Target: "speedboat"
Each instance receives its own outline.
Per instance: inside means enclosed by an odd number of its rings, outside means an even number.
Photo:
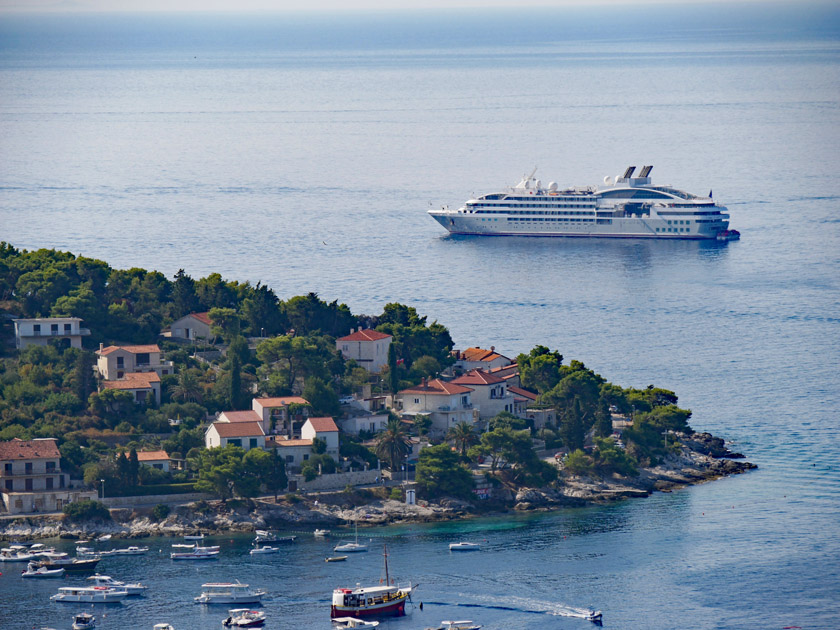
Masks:
[[[458,621],[443,620],[438,628],[430,629],[428,630],[480,630],[481,626],[479,624],[475,624],[472,620],[456,620]]]
[[[315,529],[313,533],[314,536],[317,537],[322,538],[327,536],[331,534],[330,530],[322,529]]]
[[[251,549],[249,553],[252,555],[263,554],[270,554],[277,553],[278,549],[276,547],[266,546],[258,547]]]
[[[161,624],[156,624],[153,626],[153,630],[175,630],[175,628],[171,625],[167,623],[159,623]]]
[[[193,535],[185,535],[183,536],[184,540],[202,540],[204,539],[204,535],[202,532],[201,534]]]
[[[87,578],[87,581],[91,581],[95,586],[104,586],[113,588],[119,590],[125,590],[129,596],[135,596],[143,595],[147,587],[139,583],[127,583],[113,579],[111,576],[96,574],[95,575]]]
[[[74,616],[74,621],[72,625],[72,630],[89,630],[96,627],[96,619],[93,615],[83,612]]]
[[[94,571],[96,566],[102,559],[98,556],[93,556],[89,559],[71,558],[63,558],[43,560],[39,562],[35,563],[38,567],[45,567],[48,569],[64,568],[67,573],[82,573]]]
[[[259,603],[266,591],[259,589],[253,589],[247,584],[243,584],[238,581],[234,583],[206,583],[202,585],[203,592],[199,596],[194,598],[195,603],[210,604],[234,604]]]
[[[589,610],[587,614],[584,618],[587,620],[597,623],[602,622],[602,612],[594,610]]]
[[[119,602],[127,596],[126,590],[118,590],[103,586],[97,586],[95,587],[62,587],[58,589],[58,593],[50,597],[51,601],[72,602],[111,603],[115,603]]]
[[[171,544],[172,548],[195,549],[196,545],[194,544],[179,544],[175,543],[177,544]]]
[[[331,621],[336,628],[373,628],[379,625],[379,621],[368,621],[351,617],[340,617],[338,618],[332,618]]]
[[[405,605],[411,594],[413,588],[410,583],[406,586],[395,585],[391,582],[387,562],[388,555],[386,547],[384,551],[385,577],[384,582],[376,586],[364,587],[358,585],[354,588],[338,588],[333,591],[331,610],[331,618],[382,616],[405,616]]]
[[[149,551],[149,547],[130,546],[122,549],[116,549],[112,551],[116,555],[143,555]]]
[[[450,551],[476,551],[480,550],[480,545],[476,543],[466,542],[459,542],[457,543],[452,543],[448,546]]]
[[[266,616],[265,612],[252,610],[245,608],[233,609],[229,610],[229,617],[221,624],[225,627],[245,628],[262,627],[266,620]]]
[[[17,545],[12,545],[11,547],[0,550],[0,561],[7,562],[30,562],[35,556],[26,550],[25,546]]]
[[[111,534],[106,534],[98,537],[95,539],[99,542],[105,542],[111,540],[112,536]]]
[[[22,578],[59,578],[65,576],[65,569],[61,568],[55,569],[48,569],[44,567],[36,567],[36,565],[30,562],[28,565],[26,570],[21,573]]]
[[[192,551],[186,552],[172,552],[170,555],[171,559],[176,560],[206,560],[217,559],[219,554],[219,547],[195,547]]]
[[[346,561],[348,557],[348,556],[344,555],[343,556],[339,556],[329,557],[325,558],[325,561],[329,563],[330,562],[337,562]]]

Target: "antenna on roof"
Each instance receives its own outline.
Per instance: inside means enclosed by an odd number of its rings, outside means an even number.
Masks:
[[[527,180],[533,179],[534,176],[537,171],[538,167],[536,165],[533,170],[529,176],[528,175]]]

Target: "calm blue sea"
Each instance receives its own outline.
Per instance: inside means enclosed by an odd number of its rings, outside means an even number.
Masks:
[[[0,238],[23,248],[55,247],[106,260],[117,268],[135,266],[267,283],[285,298],[309,291],[348,303],[354,312],[378,313],[388,301],[408,302],[449,327],[459,347],[492,345],[509,357],[543,343],[627,386],[658,385],[676,390],[694,414],[692,425],[726,437],[761,468],[750,474],[644,500],[546,515],[376,529],[366,533],[392,548],[392,567],[399,576],[419,583],[424,609],[380,628],[421,629],[448,618],[473,618],[489,629],[586,629],[588,622],[562,614],[588,604],[604,610],[605,626],[615,628],[839,628],[840,624],[840,17],[836,3],[786,6],[756,2],[746,5],[390,14],[383,13],[214,16],[9,16],[0,17]],[[593,185],[631,165],[654,164],[653,181],[713,196],[729,207],[740,243],[449,238],[425,210],[511,185],[536,166],[541,179],[567,185]],[[222,540],[223,558],[211,566],[185,566],[160,557],[171,541],[151,541],[157,556],[105,560],[102,569],[119,578],[142,579],[153,587],[147,598],[110,608],[100,628],[148,629],[167,620],[180,630],[217,628],[225,610],[203,610],[191,602],[203,581],[238,578],[269,590],[270,628],[327,628],[330,589],[379,577],[380,558],[375,552],[342,565],[325,565],[327,545],[303,536],[280,557],[249,558],[241,541]],[[56,583],[27,583],[0,566],[0,616],[4,628],[67,627],[75,608],[48,602]],[[446,543],[463,538],[488,541],[481,553],[451,556]]]

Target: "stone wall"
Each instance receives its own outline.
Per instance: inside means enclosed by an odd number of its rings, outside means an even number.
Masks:
[[[198,493],[185,493],[181,494],[153,495],[144,496],[124,497],[111,497],[99,500],[109,508],[130,507],[142,505],[156,505],[162,503],[185,503],[202,500],[209,500],[214,498],[212,494]]]
[[[320,491],[343,490],[348,484],[352,486],[362,485],[375,484],[377,479],[381,475],[381,471],[372,468],[372,470],[360,471],[322,475],[307,483],[302,476],[292,475],[288,479],[297,481],[297,486],[298,490],[307,491]]]

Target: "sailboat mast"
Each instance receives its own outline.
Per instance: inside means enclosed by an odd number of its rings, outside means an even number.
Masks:
[[[384,545],[384,554],[383,552],[384,559],[386,578],[386,586],[390,586],[389,572],[388,568],[388,564],[387,560],[388,556],[387,549],[387,545]]]

